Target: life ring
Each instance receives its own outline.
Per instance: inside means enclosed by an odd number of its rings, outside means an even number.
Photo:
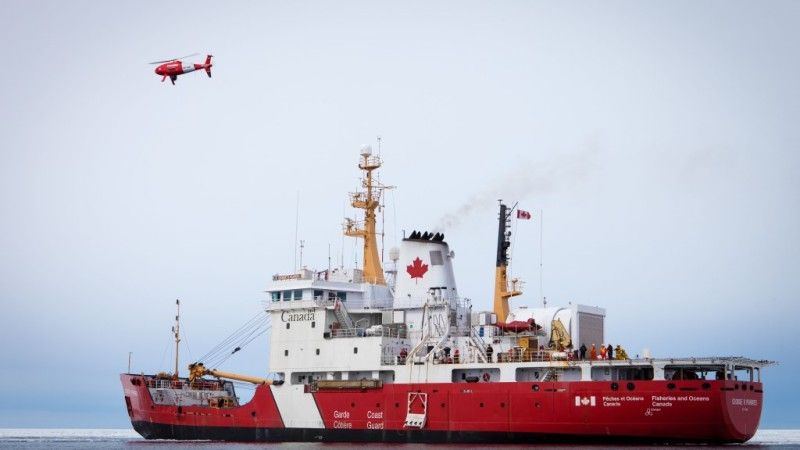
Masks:
[[[490,380],[490,374],[488,373],[484,373],[482,378],[484,382],[489,382]]]

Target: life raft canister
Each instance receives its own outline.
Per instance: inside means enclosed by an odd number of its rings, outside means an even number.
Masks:
[[[488,372],[483,374],[483,380],[486,382],[490,381],[490,374]]]

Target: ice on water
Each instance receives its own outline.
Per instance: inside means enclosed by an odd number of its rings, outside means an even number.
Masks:
[[[44,429],[28,428],[20,429],[6,428],[0,430],[0,441],[93,441],[127,439],[141,439],[141,436],[132,429]]]

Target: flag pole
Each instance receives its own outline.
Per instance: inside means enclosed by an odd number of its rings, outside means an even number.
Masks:
[[[539,248],[540,258],[540,269],[539,273],[540,283],[540,296],[543,302],[544,307],[546,307],[546,301],[543,294],[543,211],[540,207],[539,224],[540,222],[540,244]]]

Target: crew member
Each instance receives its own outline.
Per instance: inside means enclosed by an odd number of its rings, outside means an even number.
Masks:
[[[587,347],[582,343],[579,349],[580,354],[580,358],[581,360],[585,360],[586,358]]]
[[[590,359],[592,360],[596,360],[597,358],[597,353],[596,344],[593,343],[591,348],[590,355]]]
[[[486,351],[487,361],[491,363],[492,361],[493,363],[493,349],[490,343],[489,345],[487,345]]]

